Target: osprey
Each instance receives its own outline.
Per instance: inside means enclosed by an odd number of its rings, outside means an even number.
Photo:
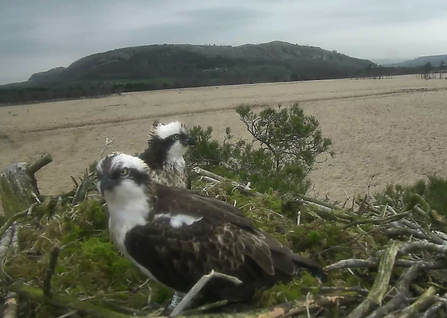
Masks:
[[[296,254],[265,232],[257,229],[241,210],[227,203],[190,190],[162,185],[152,181],[149,167],[139,158],[120,153],[114,153],[100,160],[97,166],[98,188],[106,200],[110,216],[109,228],[114,242],[121,252],[133,262],[148,277],[174,290],[176,295],[181,297],[204,275],[208,274],[213,270],[239,278],[243,283],[237,286],[228,281],[217,278],[210,281],[206,286],[206,295],[216,299],[226,299],[230,301],[250,300],[256,288],[268,288],[279,282],[288,282],[300,268],[305,268],[317,275],[321,273],[320,265]]]
[[[151,179],[155,182],[166,185],[184,188],[188,187],[188,175],[186,171],[185,162],[183,156],[186,152],[189,146],[195,145],[195,140],[189,136],[186,127],[178,121],[172,122],[167,124],[163,124],[155,121],[153,127],[148,143],[148,148],[138,156],[150,167]]]

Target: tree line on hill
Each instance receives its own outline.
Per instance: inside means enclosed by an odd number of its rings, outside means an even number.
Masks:
[[[365,68],[356,72],[354,76],[347,71],[330,68],[312,66],[312,70],[303,68],[301,72],[285,73],[282,68],[275,69],[266,64],[262,69],[258,67],[249,71],[215,68],[200,72],[194,71],[190,77],[157,79],[153,80],[138,80],[120,83],[92,81],[86,83],[80,82],[72,84],[66,82],[63,86],[51,85],[12,87],[0,88],[0,105],[10,105],[39,102],[101,97],[128,92],[148,91],[164,89],[222,85],[243,84],[249,84],[265,82],[280,82],[343,78],[370,78],[379,79],[398,75],[419,74],[427,80],[432,72],[442,73],[447,69],[444,62],[435,68],[429,61],[422,67],[386,67],[371,63]]]
[[[404,67],[385,67],[381,65],[372,64],[368,65],[365,69],[359,70],[356,74],[356,78],[369,78],[380,79],[382,78],[400,75],[418,74],[422,77],[426,79],[430,79],[430,74],[435,73],[444,73],[446,69],[445,63],[442,60],[439,66],[434,66],[429,62],[425,63],[422,67]]]

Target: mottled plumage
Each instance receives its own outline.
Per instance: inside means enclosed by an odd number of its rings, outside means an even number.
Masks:
[[[180,293],[185,293],[196,283],[198,279],[213,270],[237,277],[243,281],[242,286],[236,286],[227,281],[213,280],[207,285],[206,295],[235,301],[246,300],[253,295],[255,288],[269,287],[278,282],[285,282],[291,279],[300,268],[305,268],[318,275],[322,269],[316,263],[293,253],[275,239],[263,231],[256,229],[250,220],[245,217],[241,210],[224,202],[193,191],[156,184],[151,181],[148,167],[138,158],[120,154],[113,154],[98,162],[98,186],[105,197],[109,209],[111,221],[110,231],[118,248],[138,266],[148,276]]]
[[[155,122],[148,141],[148,148],[138,156],[150,167],[151,177],[153,181],[162,184],[184,188],[191,188],[188,185],[188,175],[186,169],[185,161],[183,157],[187,150],[188,146],[195,145],[194,139],[189,136],[186,126],[177,121],[166,124]]]

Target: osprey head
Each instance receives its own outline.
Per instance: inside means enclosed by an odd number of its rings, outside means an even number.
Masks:
[[[98,181],[97,186],[99,191],[107,198],[107,193],[115,192],[115,188],[124,186],[125,188],[134,187],[140,187],[144,184],[150,183],[149,168],[140,158],[121,153],[112,153],[99,161],[97,165],[96,170]]]
[[[149,141],[149,149],[153,155],[157,166],[162,165],[166,161],[174,162],[183,161],[183,155],[187,152],[188,146],[192,146],[196,144],[194,139],[188,135],[188,132],[186,128],[182,123],[177,121],[165,124],[154,122],[152,132]]]

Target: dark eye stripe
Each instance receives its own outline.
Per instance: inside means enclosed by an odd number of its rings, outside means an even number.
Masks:
[[[141,185],[142,183],[146,183],[149,181],[150,177],[148,173],[146,172],[140,172],[139,170],[132,168],[130,169],[129,170],[129,178],[133,179],[138,185]]]

